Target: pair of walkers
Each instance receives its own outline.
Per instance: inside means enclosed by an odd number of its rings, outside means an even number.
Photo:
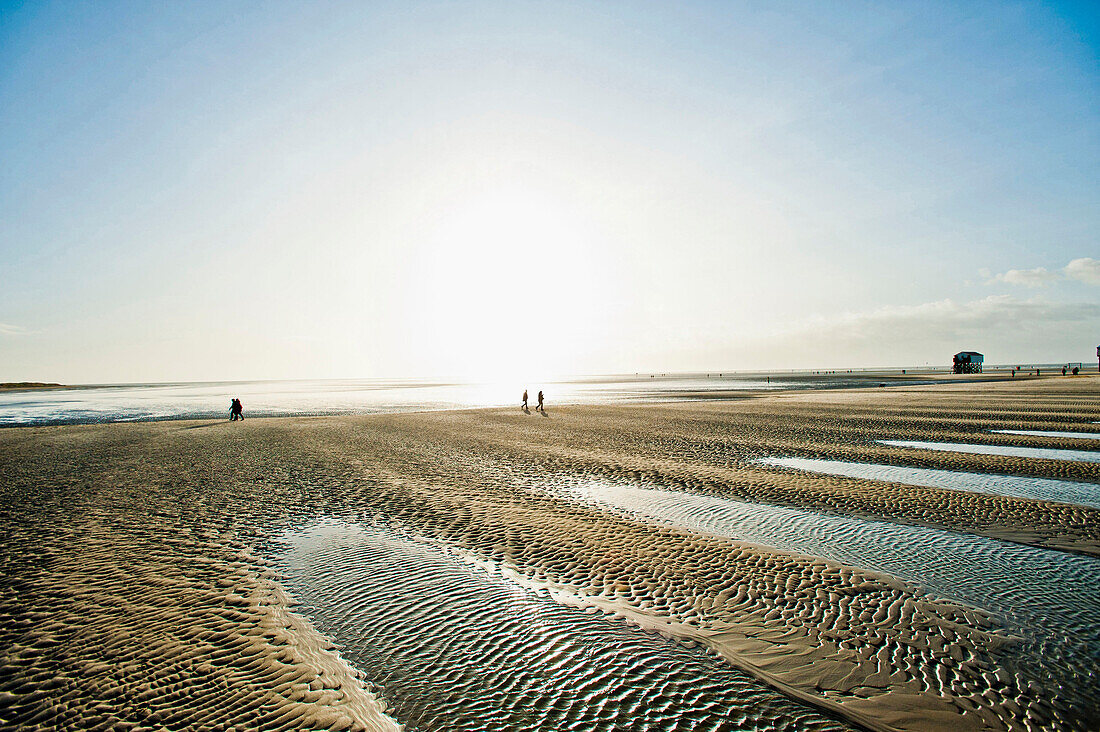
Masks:
[[[545,414],[544,405],[544,396],[541,390],[538,393],[536,410]],[[523,393],[521,408],[524,412],[528,411],[528,393],[525,389]]]
[[[230,417],[230,421],[243,420],[243,408],[239,399],[235,398],[231,399]]]

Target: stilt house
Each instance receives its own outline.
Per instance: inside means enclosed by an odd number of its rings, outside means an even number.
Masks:
[[[956,354],[953,358],[953,372],[957,374],[966,373],[981,373],[983,365],[984,358],[983,354],[975,352],[964,351]]]

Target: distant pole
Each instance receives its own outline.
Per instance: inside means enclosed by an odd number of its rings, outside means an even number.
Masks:
[[[1100,371],[1100,345],[1097,346],[1098,367],[1098,371]]]

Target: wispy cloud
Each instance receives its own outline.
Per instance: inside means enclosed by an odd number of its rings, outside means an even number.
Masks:
[[[26,329],[20,326],[0,322],[0,335],[7,336],[14,336],[26,334]]]
[[[1100,326],[1100,302],[1055,302],[1043,297],[1024,298],[1006,294],[971,300],[946,299],[910,305],[889,306],[853,312],[823,313],[789,323],[787,327],[744,338],[716,352],[715,360],[739,360],[766,368],[767,364],[805,362],[828,368],[858,365],[950,364],[950,354],[966,349],[982,351],[990,359],[1041,361],[1080,360],[1095,349],[1094,333]]]
[[[1078,280],[1089,284],[1100,285],[1100,260],[1085,257],[1072,260],[1063,270],[1068,278]]]
[[[1030,287],[1041,287],[1060,278],[1056,272],[1051,272],[1042,267],[1024,270],[1014,269],[994,275],[984,274],[987,278],[986,284],[990,284],[1000,282],[1008,284]]]
[[[1012,269],[1002,273],[993,274],[986,268],[979,271],[980,276],[984,278],[986,285],[1000,283],[1023,286],[1031,288],[1040,287],[1064,279],[1076,280],[1089,284],[1100,285],[1100,260],[1086,257],[1072,260],[1060,271],[1050,271],[1043,267],[1031,269]]]
[[[796,331],[832,339],[859,341],[893,340],[900,336],[916,337],[934,334],[938,338],[962,337],[1010,328],[1026,328],[1083,322],[1096,318],[1100,305],[1055,303],[1042,299],[1019,299],[1009,295],[994,295],[979,300],[964,302],[949,299],[908,306],[893,306],[857,313],[848,313],[829,318],[819,316],[796,326]]]

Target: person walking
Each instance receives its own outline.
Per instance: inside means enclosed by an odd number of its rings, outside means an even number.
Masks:
[[[528,411],[528,393],[526,389],[523,392],[521,409],[525,412]]]
[[[544,405],[544,396],[542,391],[540,390],[537,397],[538,401],[537,405],[536,410],[545,414]]]
[[[235,398],[232,400],[231,413],[231,421],[242,420],[243,422],[243,408],[239,399]]]

